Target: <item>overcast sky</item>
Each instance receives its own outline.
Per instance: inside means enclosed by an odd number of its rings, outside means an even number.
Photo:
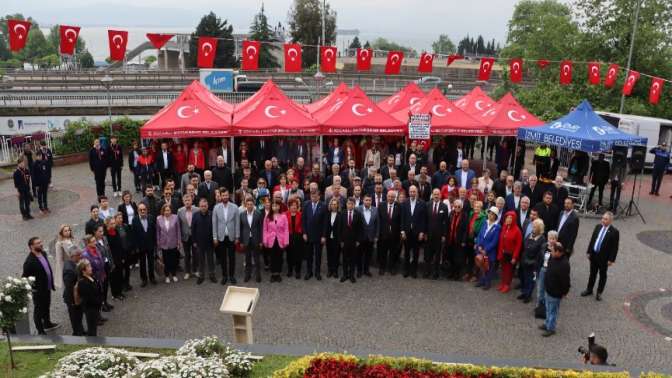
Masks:
[[[418,50],[427,49],[440,33],[448,34],[455,43],[466,34],[475,35],[481,34],[487,39],[495,38],[499,42],[505,42],[507,23],[518,0],[329,0],[329,5],[338,12],[337,25],[339,29],[359,29],[364,40],[379,36],[412,45]],[[234,32],[247,32],[252,18],[261,6],[261,1],[255,0],[222,1],[202,0],[108,0],[98,1],[68,0],[49,1],[43,0],[3,0],[2,14],[19,12],[33,17],[43,25],[59,23],[85,26],[146,27],[195,27],[200,17],[211,10],[234,25]],[[286,25],[288,10],[293,0],[268,0],[264,3],[270,23],[281,22]]]

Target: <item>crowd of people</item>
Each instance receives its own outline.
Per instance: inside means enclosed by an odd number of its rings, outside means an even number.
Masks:
[[[498,278],[501,294],[520,289],[519,301],[536,303],[533,315],[546,321],[540,326],[545,337],[555,334],[560,302],[570,291],[570,259],[579,230],[579,219],[560,175],[547,184],[522,166],[508,174],[514,159],[499,161],[496,168],[476,174],[461,141],[443,140],[434,146],[431,157],[414,142],[407,150],[398,142],[366,137],[359,144],[334,138],[323,151],[298,139],[293,141],[261,139],[239,141],[235,155],[239,163],[234,166],[228,138],[207,149],[202,141],[162,141],[149,148],[133,143],[126,156],[114,137],[108,147],[96,140],[89,156],[99,202],[91,206],[83,239],[75,237],[71,225],[60,226],[51,267],[39,238],[29,241],[30,254],[24,266],[24,276],[36,276],[35,325],[40,334],[55,326],[49,319],[49,292],[62,286],[74,335],[94,335],[106,319],[101,313],[114,310],[107,297],[122,301],[131,287],[131,275],[138,269],[141,287],[156,285],[159,275],[167,285],[193,278],[199,286],[207,280],[224,285],[238,283],[237,266],[244,265],[242,282],[269,280],[272,284],[287,279],[317,280],[330,279],[353,283],[378,276],[402,274],[404,278],[467,281],[487,291]],[[581,296],[593,295],[595,280],[600,276],[595,299],[600,300],[605,289],[608,267],[615,262],[620,237],[608,211],[594,230],[586,254],[590,262],[590,279]],[[122,189],[121,172],[124,156],[134,176],[133,187],[141,197]],[[113,197],[120,198],[115,208],[104,191],[108,167],[112,174]],[[506,138],[497,148],[507,148]]]

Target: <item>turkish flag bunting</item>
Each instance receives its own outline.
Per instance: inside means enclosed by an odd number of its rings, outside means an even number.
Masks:
[[[633,89],[636,83],[640,76],[640,74],[636,71],[630,70],[626,78],[622,91],[623,94],[627,96],[631,95]]]
[[[434,58],[433,54],[424,52],[421,55],[418,68],[418,72],[425,73],[431,73],[433,68],[433,58]]]
[[[336,72],[336,66],[337,48],[332,46],[320,46],[320,53],[321,59],[320,64],[320,68],[322,72]]]
[[[156,49],[160,49],[175,35],[173,34],[167,34],[147,33],[146,36],[148,39]]]
[[[214,62],[216,55],[216,51],[217,47],[218,39],[214,37],[198,37],[198,49],[197,64],[199,68],[211,68],[214,66]]]
[[[127,31],[108,30],[108,38],[109,42],[110,56],[111,60],[116,61],[120,61],[124,59],[126,50],[128,33]]]
[[[604,84],[606,88],[611,88],[614,86],[618,76],[619,66],[616,64],[611,64],[608,69]]]
[[[403,59],[404,55],[402,51],[389,51],[388,53],[387,60],[385,68],[385,75],[398,75],[400,72],[401,66]]]
[[[560,65],[560,84],[567,85],[571,84],[572,82],[572,61],[568,60],[563,60]]]
[[[371,67],[371,62],[373,53],[372,49],[357,48],[357,60],[356,67],[358,71],[369,71]]]
[[[478,77],[478,81],[488,81],[490,77],[493,64],[494,64],[494,58],[482,58],[481,60]]]
[[[284,58],[285,72],[300,72],[302,63],[301,46],[298,44],[284,44]]]
[[[549,64],[550,66],[550,62],[549,60],[541,59],[539,60],[537,60],[536,65],[541,69],[545,69]]]
[[[242,59],[241,66],[242,70],[258,70],[259,65],[260,45],[261,45],[259,41],[251,41],[245,40],[242,44]]]
[[[19,51],[25,47],[31,25],[31,22],[27,21],[17,20],[11,20],[7,20],[10,49],[12,51]]]
[[[447,66],[450,66],[454,61],[463,59],[465,58],[461,55],[457,54],[452,54],[448,56],[447,61]]]
[[[664,81],[663,79],[656,77],[652,78],[652,83],[650,88],[649,97],[649,102],[652,104],[657,104],[659,101],[662,90],[663,89]]]
[[[510,81],[514,83],[518,83],[522,81],[523,75],[522,70],[523,62],[521,58],[514,58],[509,61],[510,75]]]
[[[80,27],[75,26],[59,25],[60,43],[60,50],[61,54],[72,55],[75,49],[80,29]]]
[[[601,84],[600,83],[600,63],[598,62],[591,62],[589,63],[588,64],[588,75],[589,83],[595,85]]]

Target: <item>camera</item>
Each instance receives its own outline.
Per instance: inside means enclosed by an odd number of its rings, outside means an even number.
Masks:
[[[596,334],[592,333],[588,336],[588,346],[587,348],[583,346],[579,346],[578,351],[579,354],[583,355],[586,361],[590,359],[590,352],[595,344],[595,335]]]

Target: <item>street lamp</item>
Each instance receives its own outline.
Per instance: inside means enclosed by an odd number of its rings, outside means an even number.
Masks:
[[[102,85],[106,88],[108,103],[108,113],[110,132],[110,138],[112,135],[112,124],[111,103],[111,97],[110,90],[112,83],[114,80],[112,77],[106,74],[101,80],[100,79]]]

